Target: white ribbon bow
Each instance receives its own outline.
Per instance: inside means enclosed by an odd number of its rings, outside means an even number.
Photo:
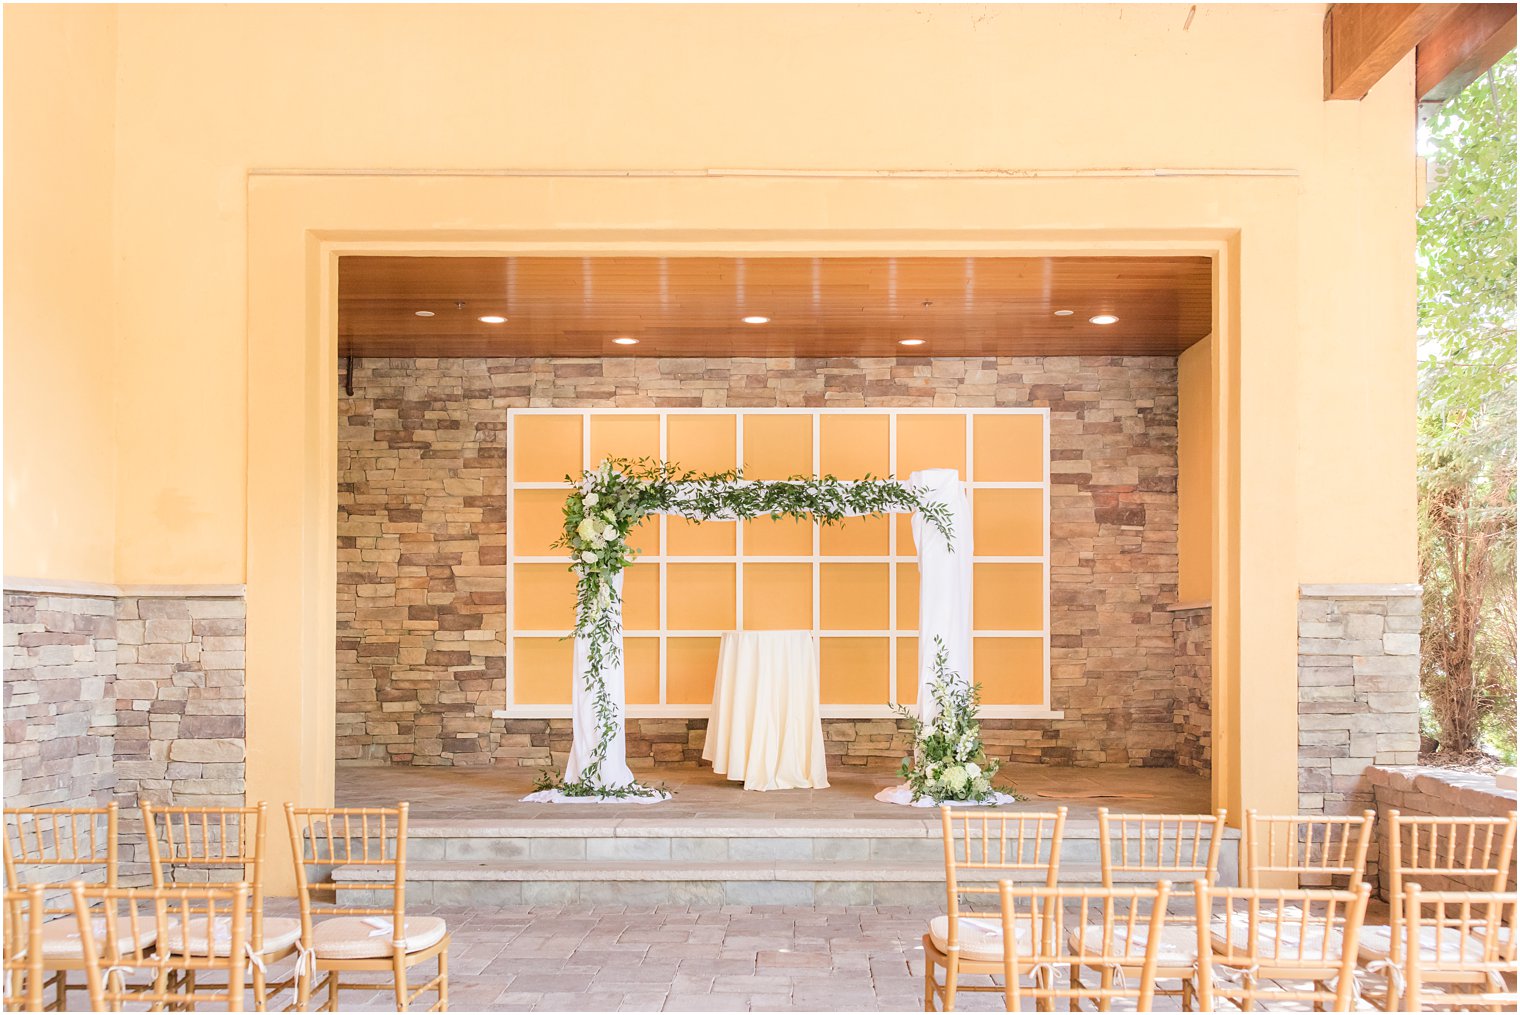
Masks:
[[[394,920],[377,917],[367,917],[362,921],[365,925],[375,928],[369,935],[370,938],[391,935],[393,946],[405,951],[405,941],[404,936],[397,936]]]

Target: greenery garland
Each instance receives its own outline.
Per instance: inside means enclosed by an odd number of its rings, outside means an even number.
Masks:
[[[934,719],[927,724],[905,705],[893,706],[898,715],[911,724],[915,754],[903,759],[900,771],[915,801],[927,797],[939,805],[946,801],[987,803],[997,795],[992,782],[1001,762],[986,755],[977,716],[981,685],[960,683],[956,674],[948,670],[948,653],[941,638],[937,636],[931,692],[937,710]]]
[[[556,790],[568,796],[621,798],[664,795],[662,790],[636,783],[611,788],[600,783],[601,768],[618,728],[618,711],[601,673],[620,659],[621,610],[613,579],[635,561],[636,552],[627,544],[631,531],[648,515],[662,513],[693,520],[748,520],[761,517],[809,518],[827,526],[851,517],[917,511],[930,521],[949,541],[953,539],[951,516],[945,504],[925,502],[913,487],[893,479],[840,480],[834,477],[795,477],[778,481],[746,480],[738,469],[709,475],[683,471],[672,464],[645,459],[608,459],[576,480],[568,475],[565,481],[575,487],[565,502],[563,533],[554,545],[568,550],[577,582],[576,626],[572,636],[587,640],[586,690],[592,697],[599,735],[590,760],[574,783],[544,772],[537,788]]]

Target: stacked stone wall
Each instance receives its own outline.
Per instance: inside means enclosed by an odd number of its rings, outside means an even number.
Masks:
[[[568,745],[568,722],[492,719],[505,700],[505,414],[513,407],[1049,407],[1051,411],[1051,533],[1052,707],[1066,713],[1058,720],[989,720],[983,723],[989,748],[1004,759],[1055,764],[1173,765],[1179,760],[1171,605],[1176,597],[1176,361],[1170,358],[903,359],[366,359],[352,364],[353,395],[339,397],[338,755],[341,763],[551,766]],[[828,751],[840,764],[895,764],[907,745],[906,734],[888,719],[830,722]],[[700,752],[702,720],[630,722],[629,755],[639,764],[684,763]]]
[[[1211,772],[1212,748],[1212,609],[1207,605],[1174,610],[1172,626],[1175,658],[1173,671],[1176,685],[1176,703],[1173,720],[1177,738],[1177,766],[1205,775]]]

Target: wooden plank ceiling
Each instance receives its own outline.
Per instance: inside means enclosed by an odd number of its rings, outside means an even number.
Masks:
[[[1174,355],[1210,334],[1212,314],[1211,263],[1206,257],[1099,257],[1009,258],[417,257],[347,256],[340,259],[339,325],[341,354],[365,357],[602,356],[777,356]],[[1117,324],[1093,324],[1091,316],[1116,315]],[[480,316],[507,317],[505,323],[482,323]],[[751,315],[770,318],[767,324],[743,323]],[[902,346],[902,339],[922,339],[921,346]],[[638,344],[616,344],[616,338],[635,338]]]

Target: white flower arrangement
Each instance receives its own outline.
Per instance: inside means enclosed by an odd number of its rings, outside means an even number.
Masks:
[[[938,804],[948,802],[987,802],[995,797],[993,781],[1001,762],[986,755],[977,718],[980,685],[963,685],[948,670],[948,654],[942,641],[936,636],[937,649],[931,690],[937,711],[932,721],[926,724],[905,705],[894,706],[897,713],[912,725],[914,754],[903,759],[900,772],[915,801],[926,798]]]

